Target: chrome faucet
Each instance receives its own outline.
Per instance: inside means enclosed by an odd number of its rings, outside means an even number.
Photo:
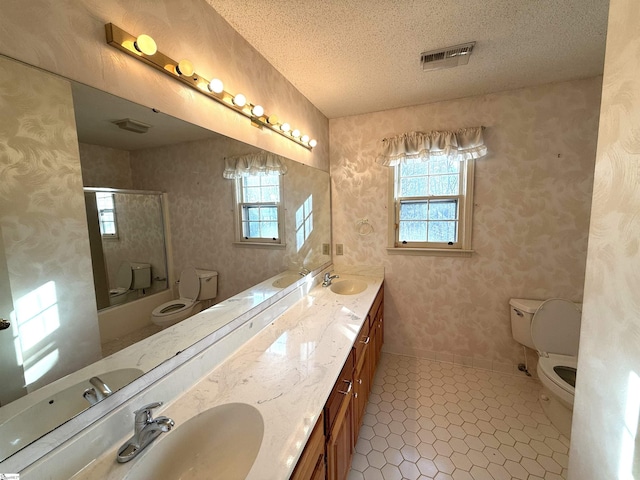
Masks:
[[[167,417],[163,416],[154,419],[151,412],[154,409],[162,405],[162,402],[154,402],[134,412],[134,435],[119,448],[117,455],[117,462],[122,463],[127,462],[134,458],[160,435],[161,433],[170,431],[175,424],[173,420]]]
[[[100,401],[109,396],[113,393],[106,383],[102,381],[98,376],[93,376],[89,381],[93,387],[86,389],[83,393],[83,397],[92,405],[93,405]]]
[[[330,272],[326,272],[324,276],[323,282],[322,285],[323,287],[327,287],[331,285],[332,284],[332,280],[336,278],[339,278],[339,275],[331,275]]]

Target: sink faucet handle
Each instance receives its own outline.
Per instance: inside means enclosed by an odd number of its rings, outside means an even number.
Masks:
[[[135,411],[134,410],[135,422],[136,426],[142,425],[143,426],[146,424],[151,422],[153,418],[151,411],[156,408],[160,407],[164,402],[153,402]]]

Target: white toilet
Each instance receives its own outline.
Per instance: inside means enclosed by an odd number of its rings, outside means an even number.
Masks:
[[[200,270],[190,267],[181,272],[179,284],[179,292],[180,298],[164,303],[153,310],[151,319],[153,323],[164,328],[171,326],[201,311],[203,306],[203,301],[214,299],[217,295],[217,279],[218,273],[214,271]]]
[[[521,299],[510,299],[512,333],[515,340],[524,345],[537,351],[539,356],[537,374],[543,386],[540,402],[545,414],[562,434],[570,438],[577,368],[577,360],[581,322],[581,305],[562,299],[537,300]]]
[[[128,294],[135,290],[149,288],[151,285],[151,265],[147,263],[138,263],[124,261],[120,264],[116,278],[116,287],[109,290],[109,300],[111,306],[122,304],[128,299]]]

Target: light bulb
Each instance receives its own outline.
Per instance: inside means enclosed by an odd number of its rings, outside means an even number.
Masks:
[[[219,94],[223,92],[224,88],[223,82],[217,78],[213,78],[215,79],[211,80],[208,86],[209,90],[214,93]]]
[[[276,125],[277,124],[279,119],[278,118],[276,115],[270,115],[267,120],[269,124],[274,125]]]
[[[153,38],[145,34],[141,34],[143,35],[138,36],[134,44],[135,49],[142,53],[146,55],[154,55],[157,51],[157,47],[156,43]]]
[[[264,109],[263,107],[259,105],[255,105],[254,107],[253,105],[252,111],[253,115],[257,117],[261,117],[264,113]]]
[[[193,75],[195,71],[193,64],[188,60],[184,59],[180,61],[176,67],[176,72],[180,75],[186,76],[188,77]]]
[[[287,132],[290,131],[291,128],[289,124],[287,123],[283,123],[280,128],[283,132]]]
[[[242,94],[238,94],[233,98],[233,102],[236,106],[240,107],[244,107],[244,106],[246,103],[246,97]]]
[[[315,139],[311,139],[309,142],[309,144],[312,148],[316,146],[317,145],[317,141]]]
[[[300,131],[298,129],[294,129],[292,132],[292,136],[296,138],[300,137]]]
[[[301,139],[302,142],[306,143],[308,142],[310,137],[306,134],[302,136]]]

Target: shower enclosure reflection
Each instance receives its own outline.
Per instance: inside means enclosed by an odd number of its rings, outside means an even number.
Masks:
[[[99,310],[105,308],[126,303],[168,289],[166,251],[162,193],[157,192],[134,191],[85,187],[85,202],[97,305]]]

